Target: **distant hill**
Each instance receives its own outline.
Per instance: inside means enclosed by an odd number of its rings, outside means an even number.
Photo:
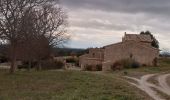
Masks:
[[[53,51],[54,55],[57,56],[68,56],[75,55],[79,56],[87,52],[87,50],[85,49],[69,48],[54,48]]]
[[[167,52],[164,51],[162,52],[160,52],[160,56],[163,57],[170,57],[170,52],[166,51]]]

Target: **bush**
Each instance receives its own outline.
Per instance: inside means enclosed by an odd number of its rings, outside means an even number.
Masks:
[[[66,58],[66,63],[73,63],[77,66],[79,67],[79,60],[75,58],[68,58],[67,60]]]
[[[114,63],[111,67],[112,70],[118,70],[122,69],[122,65],[121,62],[118,61]]]
[[[143,68],[144,67],[148,66],[146,64],[142,64]]]
[[[0,56],[0,63],[4,63],[9,61],[8,60],[5,56]]]
[[[94,66],[91,65],[86,65],[84,69],[86,71],[92,71],[92,67]]]
[[[124,75],[128,75],[128,72],[126,71],[124,71]]]
[[[84,70],[89,71],[102,71],[102,65],[100,64],[96,65],[86,65],[84,69]]]
[[[138,62],[134,61],[133,61],[131,65],[131,68],[139,68],[140,66],[140,64]]]
[[[43,61],[42,64],[42,69],[45,70],[58,69],[62,69],[64,67],[64,63],[60,61],[49,60],[47,61]]]
[[[72,58],[68,58],[67,60],[66,58],[66,63],[76,63],[76,59]]]
[[[79,60],[76,60],[75,64],[77,67],[81,67],[79,65]]]
[[[29,69],[29,66],[31,68],[35,68],[37,66],[37,62],[36,61],[32,61],[30,64],[32,65],[29,65],[29,62],[27,61],[22,61],[22,64],[17,66],[18,69]]]
[[[120,59],[121,65],[122,63],[123,68],[131,68],[131,66],[133,62],[133,60],[129,59],[122,59],[121,61]]]
[[[120,69],[127,68],[125,69],[130,68],[136,68],[140,67],[140,65],[137,61],[130,59],[121,59],[123,60],[116,61],[111,67],[112,70],[122,70]]]
[[[96,71],[102,71],[102,66],[103,65],[100,64],[96,65]]]
[[[18,65],[17,68],[20,69],[28,69],[28,66],[22,65]]]

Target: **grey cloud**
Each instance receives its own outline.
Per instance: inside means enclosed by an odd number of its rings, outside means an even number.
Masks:
[[[113,23],[109,21],[108,22],[110,23],[106,23],[106,22],[102,20],[100,21],[95,20],[91,20],[85,21],[87,20],[80,20],[82,21],[78,20],[80,21],[72,21],[72,24],[71,25],[76,27],[80,27],[90,29],[96,29],[105,31],[109,31],[110,29],[110,31],[114,30],[118,31],[123,30],[134,30],[134,26],[130,26],[125,24],[119,24]]]
[[[65,5],[70,7],[68,8],[85,9],[99,10],[108,11],[122,12],[133,13],[147,13],[164,14],[169,14],[170,12],[170,4],[169,0],[62,0],[63,4],[65,4]]]
[[[71,32],[74,34],[86,34],[93,38],[94,36],[95,35],[91,36],[93,34],[98,35],[96,34],[101,35],[102,33],[106,33],[110,31],[110,33],[115,34],[123,35],[122,33],[125,31],[136,33],[145,30],[150,30],[153,34],[154,32],[156,36],[160,42],[162,48],[167,47],[165,48],[170,48],[168,43],[166,42],[170,40],[169,38],[170,34],[170,22],[169,18],[170,14],[170,0],[62,0],[61,2],[69,11],[70,24],[71,28],[75,27],[80,28]],[[102,44],[112,43],[110,42],[118,39],[118,38],[114,36],[113,37],[108,39],[110,41],[106,43],[105,41],[107,41],[107,35],[104,39],[102,38],[105,43]],[[83,41],[79,41],[80,46],[84,45],[84,47],[88,47],[92,41],[88,40],[91,42]],[[99,43],[95,43],[97,42],[97,39],[93,45],[99,46]],[[73,41],[73,42],[72,46],[76,45],[77,41]],[[79,38],[83,38],[81,37],[79,36]]]

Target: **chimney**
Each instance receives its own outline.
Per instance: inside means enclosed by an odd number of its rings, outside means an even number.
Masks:
[[[125,31],[124,36],[123,38],[122,36],[122,42],[124,42],[125,41],[126,33]]]

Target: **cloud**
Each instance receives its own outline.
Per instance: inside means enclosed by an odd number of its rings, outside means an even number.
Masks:
[[[118,12],[131,13],[142,13],[140,12],[147,13],[154,13],[169,14],[170,10],[170,4],[169,0],[138,0],[63,0],[63,2],[70,8],[77,9],[83,9],[98,10],[114,12]]]
[[[121,41],[122,35],[123,37],[124,32],[131,33],[138,33],[141,31],[146,30],[150,30],[160,42],[161,48],[170,48],[168,44],[169,41],[170,23],[169,17],[170,13],[170,1],[168,0],[62,0],[61,2],[63,6],[67,9],[69,17],[69,22],[70,24],[69,31],[72,36],[72,41],[70,44],[71,47],[75,47],[79,48],[80,47],[84,48],[91,47],[96,47],[96,46],[100,47],[108,44],[117,42]]]

